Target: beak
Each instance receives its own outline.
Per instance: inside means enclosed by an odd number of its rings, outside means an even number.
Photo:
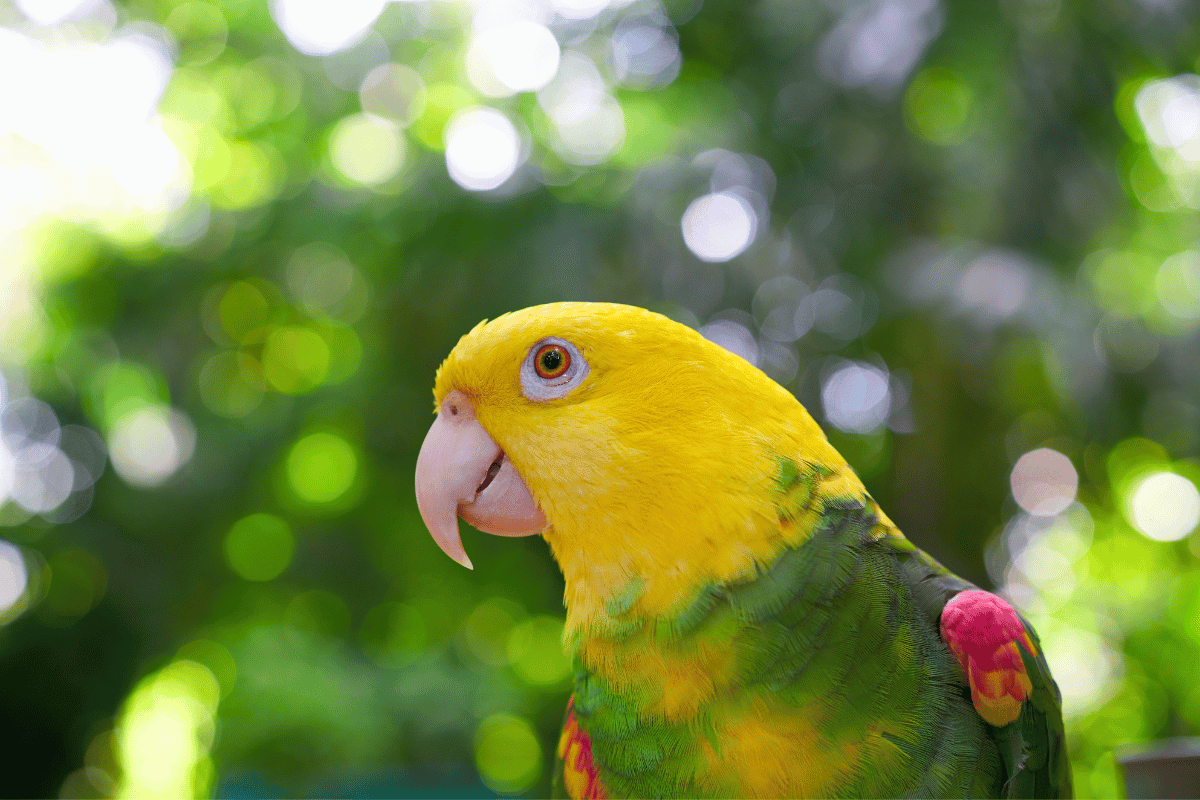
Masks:
[[[484,532],[508,536],[521,536],[539,533],[547,527],[547,521],[511,462],[478,421],[472,404],[465,394],[456,390],[446,396],[424,441],[417,460],[415,482],[418,507],[423,520],[439,547],[456,562],[469,569],[474,568],[462,545],[458,527],[457,515]]]

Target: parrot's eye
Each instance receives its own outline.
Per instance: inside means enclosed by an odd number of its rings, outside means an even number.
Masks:
[[[539,377],[547,379],[553,379],[561,376],[569,369],[571,361],[570,354],[561,345],[553,344],[546,344],[539,348],[536,353],[534,359],[535,370]]]
[[[522,365],[520,376],[523,394],[532,400],[545,402],[563,397],[576,388],[589,373],[589,366],[578,349],[572,344],[555,336],[538,342],[531,347]]]

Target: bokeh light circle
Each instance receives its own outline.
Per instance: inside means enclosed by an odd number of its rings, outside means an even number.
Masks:
[[[553,143],[557,152],[568,162],[580,166],[592,166],[602,163],[611,157],[619,150],[625,139],[625,119],[620,103],[607,95],[594,105],[561,106],[553,119],[556,136]]]
[[[1077,718],[1100,706],[1116,693],[1125,671],[1125,662],[1121,651],[1093,631],[1060,626],[1051,635],[1042,630],[1045,647],[1045,656],[1062,694],[1063,712],[1067,719]]]
[[[125,700],[115,734],[115,756],[120,770],[122,795],[133,797],[189,797],[208,793],[206,786],[198,786],[197,766],[205,762],[215,724],[214,716],[221,688],[210,668],[198,663],[184,659],[175,661],[156,673],[143,678]]]
[[[1130,521],[1142,534],[1151,539],[1164,542],[1181,540],[1200,524],[1200,491],[1191,480],[1174,472],[1160,471],[1145,476],[1136,483],[1129,494],[1127,505]]]
[[[423,79],[419,73],[404,64],[391,63],[378,66],[365,76],[359,91],[363,111],[373,116],[389,120],[400,127],[406,127],[420,117],[426,106],[426,92]]]
[[[1147,81],[1138,91],[1134,99],[1134,105],[1147,136],[1156,145],[1166,148],[1172,148],[1192,156],[1191,161],[1200,160],[1194,150],[1189,151],[1189,146],[1200,139],[1200,76],[1193,74],[1185,74],[1168,78]]]
[[[529,722],[523,718],[509,714],[494,714],[481,722],[475,736],[475,760],[481,776],[486,784],[494,791],[510,794],[520,793],[531,787],[536,781],[541,769],[542,753],[538,738]]]
[[[293,445],[286,458],[286,472],[289,485],[297,498],[306,503],[315,504],[328,504],[341,499],[353,486],[358,470],[358,458],[354,450],[343,437],[328,432],[317,432],[304,437]]]
[[[230,529],[224,541],[224,550],[227,562],[231,570],[246,580],[257,581],[268,581],[282,573],[291,562],[295,548],[295,540],[290,526],[281,518],[265,513],[256,513],[238,520]]]
[[[1189,249],[1167,258],[1157,272],[1154,282],[1159,303],[1167,314],[1188,326],[1200,323],[1200,250]]]
[[[78,17],[98,5],[98,0],[15,0],[15,5],[29,19],[39,25],[44,26],[56,25],[72,17]]]
[[[710,341],[739,356],[751,364],[757,365],[758,359],[758,345],[753,333],[744,325],[736,321],[727,319],[718,319],[702,327],[700,331],[703,336]]]
[[[1010,482],[1014,497],[1023,510],[1035,515],[1048,516],[1060,513],[1073,503],[1078,487],[1078,475],[1072,463],[1068,457],[1050,448],[1040,448],[1021,455],[1010,474]]]
[[[523,621],[512,628],[507,639],[506,654],[514,672],[526,683],[537,687],[554,686],[562,683],[572,675],[571,662],[564,653],[562,647],[563,619],[547,616],[540,616]]]
[[[387,0],[338,0],[332,3],[325,0],[274,0],[271,5],[272,13],[281,30],[292,45],[302,52],[312,55],[327,55],[347,48],[359,42],[382,13]]]
[[[405,162],[407,148],[405,139],[394,124],[384,119],[366,114],[355,114],[343,118],[333,129],[329,143],[330,160],[339,173],[352,182],[369,186],[381,185],[396,176]]]
[[[192,457],[196,440],[195,427],[181,411],[163,406],[143,406],[127,413],[119,418],[109,434],[108,443],[111,461],[118,474],[129,483],[150,488],[162,484]]]
[[[876,366],[860,362],[848,362],[837,368],[825,381],[822,387],[822,401],[827,420],[838,428],[853,433],[869,433],[886,422],[891,408],[891,397],[888,374]]]
[[[609,0],[551,0],[551,4],[558,15],[566,19],[577,20],[583,20],[593,18],[610,5]]]
[[[488,107],[472,107],[459,112],[448,123],[445,134],[445,158],[450,177],[463,188],[473,191],[485,191],[497,188],[514,174],[520,162],[521,144],[519,135],[514,125],[503,113]]]
[[[682,215],[681,224],[685,245],[699,258],[705,261],[718,262],[727,261],[742,253],[754,240],[757,229],[757,217],[749,202],[739,195],[727,191],[702,196],[693,201]]]
[[[28,584],[27,569],[19,547],[9,542],[0,540],[0,615],[17,603],[25,592]]]
[[[471,44],[467,55],[469,73],[480,90],[492,96],[501,96],[518,92],[538,90],[551,81],[559,68],[560,54],[559,44],[551,31],[543,25],[529,20],[520,20],[478,32]],[[499,87],[491,86],[492,78],[499,83]]]
[[[325,381],[330,365],[330,351],[327,343],[318,333],[305,326],[282,326],[275,329],[268,335],[262,351],[262,372],[268,383],[279,392],[290,394],[302,394],[312,391]]]

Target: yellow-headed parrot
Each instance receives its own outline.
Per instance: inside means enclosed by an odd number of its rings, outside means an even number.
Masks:
[[[434,421],[416,463],[418,509],[437,543],[454,561],[471,566],[460,540],[457,517],[490,534],[544,536],[565,576],[565,646],[576,668],[554,776],[556,791],[575,797],[1066,797],[1072,791],[1059,696],[1034,631],[1005,600],[956,577],[903,537],[796,398],[753,366],[683,325],[637,307],[597,303],[558,303],[525,309],[480,324],[462,338],[436,374]]]

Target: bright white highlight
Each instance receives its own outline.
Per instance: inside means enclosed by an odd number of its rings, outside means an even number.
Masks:
[[[891,399],[888,374],[876,366],[861,362],[847,362],[834,371],[825,381],[822,388],[822,400],[826,416],[830,423],[845,431],[853,433],[869,433],[886,422],[891,406]]]
[[[386,0],[276,0],[272,4],[272,13],[281,30],[292,45],[302,52],[313,55],[327,55],[347,48],[359,42],[378,18],[386,5]]]
[[[119,419],[110,433],[108,442],[111,460],[119,475],[129,483],[140,486],[155,486],[164,482],[192,457],[195,445],[195,430],[190,420],[179,411],[161,406],[144,406],[128,413]]]
[[[355,114],[344,118],[334,127],[329,144],[330,160],[339,173],[353,182],[370,186],[382,184],[394,177],[403,166],[406,154],[406,143],[396,126],[390,122],[368,114]]]
[[[559,67],[560,49],[557,40],[548,28],[534,21],[522,20],[483,30],[474,37],[467,53],[468,75],[479,90],[490,96],[505,96],[518,92],[538,90],[551,81]]]
[[[685,245],[699,258],[705,261],[718,262],[727,261],[742,253],[754,240],[757,228],[757,217],[749,202],[738,194],[727,192],[704,195],[693,201],[682,215],[681,224]]]
[[[5,612],[18,602],[26,590],[28,581],[26,566],[19,548],[9,542],[0,540],[0,615]]]
[[[609,0],[551,0],[551,4],[555,12],[564,19],[579,20],[589,19],[595,16],[609,6]]]
[[[79,170],[104,159],[107,150],[137,128],[143,127],[152,117],[171,74],[171,64],[157,43],[139,34],[117,38],[101,46],[77,41],[51,47],[11,31],[0,30],[0,67],[15,85],[5,108],[0,110],[0,130],[8,129],[43,147],[60,163]]]
[[[183,205],[191,191],[191,166],[163,130],[156,107],[172,73],[171,61],[158,42],[140,33],[120,34],[103,44],[73,39],[65,32],[46,43],[0,27],[0,71],[7,89],[0,107],[0,139],[12,145],[0,149],[0,241],[8,234],[23,236],[44,217],[56,217],[106,231],[134,219],[151,231],[167,224],[169,213]],[[0,317],[6,317],[25,292],[9,292],[0,306]],[[0,258],[10,264],[21,259],[7,253]]]
[[[519,136],[513,123],[502,112],[486,107],[472,107],[459,112],[448,122],[445,138],[446,144],[445,155],[449,176],[463,188],[473,191],[485,191],[497,188],[511,177],[520,163],[521,145]]]
[[[54,448],[32,469],[25,469],[17,472],[11,491],[12,500],[30,513],[43,513],[52,511],[66,501],[74,488],[75,476],[71,461],[58,449]]]
[[[1176,541],[1185,537],[1200,524],[1200,491],[1192,481],[1176,473],[1161,471],[1146,476],[1135,485],[1127,501],[1128,514],[1131,522],[1144,536],[1157,541]]]
[[[28,514],[46,514],[57,509],[75,492],[89,488],[103,472],[105,456],[94,432],[80,426],[61,428],[52,409],[42,401],[27,397],[6,400],[0,396],[0,489],[0,505],[9,500]]]
[[[1168,179],[1178,200],[1190,208],[1200,208],[1200,76],[1193,74],[1182,74],[1171,78],[1148,81],[1139,89],[1134,99],[1134,105],[1149,142],[1152,156]],[[1139,194],[1143,203],[1148,201]]]
[[[15,0],[15,4],[22,13],[33,22],[42,26],[52,26],[70,18],[82,16],[100,4],[101,0]]]
[[[1173,149],[1184,160],[1193,164],[1200,163],[1200,75],[1184,74],[1172,78],[1149,81],[1139,89],[1135,98],[1135,108],[1149,139],[1160,147]]]
[[[1052,516],[1065,510],[1074,500],[1078,487],[1078,475],[1070,459],[1057,451],[1047,448],[1042,448],[1023,454],[1012,470],[1010,481],[1014,497],[1022,509],[1037,516]]]

